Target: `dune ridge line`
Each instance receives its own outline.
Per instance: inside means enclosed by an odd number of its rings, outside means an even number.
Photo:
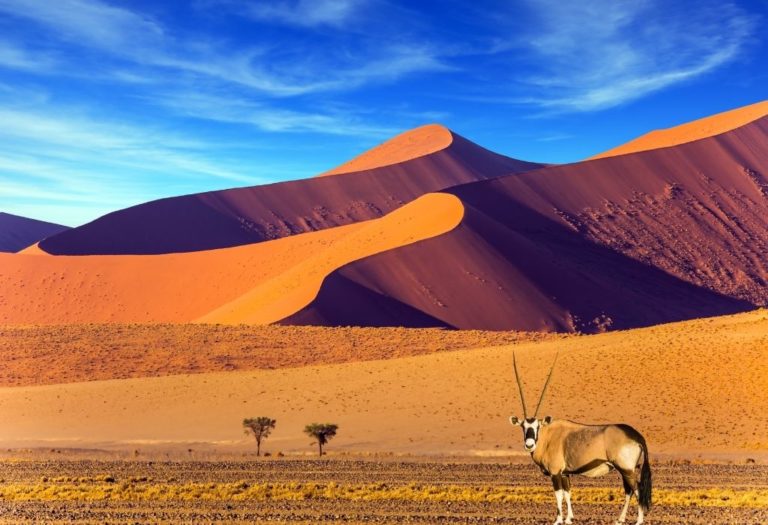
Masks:
[[[440,235],[450,231],[459,225],[464,215],[464,207],[458,196],[442,193],[429,193],[379,219],[369,221],[360,229],[340,239],[332,246],[302,261],[277,277],[258,286],[235,300],[195,320],[204,323],[243,323],[266,324],[277,322],[304,308],[316,297],[327,275],[350,262]]]
[[[768,101],[762,101],[751,105],[741,107],[668,128],[655,130],[634,139],[626,143],[588,158],[587,160],[592,160],[626,154],[674,146],[722,134],[750,123],[768,115]]]
[[[319,177],[343,174],[382,167],[403,162],[428,155],[447,148],[453,143],[453,134],[449,129],[439,124],[429,124],[406,131],[365,152],[333,169],[329,170],[318,175]]]

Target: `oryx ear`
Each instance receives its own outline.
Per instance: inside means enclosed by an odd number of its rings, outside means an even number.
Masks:
[[[521,424],[523,422],[520,420],[515,416],[510,416],[509,419],[510,424],[517,426]]]
[[[553,418],[550,416],[546,416],[542,421],[542,426],[546,426],[550,424],[551,423]]]

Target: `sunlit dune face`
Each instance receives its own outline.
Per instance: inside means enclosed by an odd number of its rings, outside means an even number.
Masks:
[[[277,322],[297,312],[309,304],[318,294],[325,278],[332,272],[345,265],[357,260],[443,234],[458,226],[464,215],[463,203],[455,196],[445,193],[430,193],[423,196],[381,218],[363,223],[359,229],[335,242],[332,249],[320,250],[275,278],[268,281],[229,303],[197,319],[198,322],[232,324],[243,323],[266,324]]]
[[[449,130],[443,126],[436,124],[429,124],[403,133],[335,168],[323,173],[319,176],[337,175],[387,166],[403,162],[428,155],[447,148],[453,142],[453,136]]]
[[[35,245],[21,254],[0,254],[0,284],[4,297],[0,305],[0,323],[40,324],[91,322],[187,322],[198,320],[205,322],[234,323],[245,322],[263,324],[279,321],[304,307],[316,296],[325,277],[343,265],[358,259],[423,240],[449,231],[460,223],[465,208],[457,197],[443,193],[427,194],[381,218],[239,247],[184,253],[157,255],[81,256],[50,256]]]
[[[721,134],[732,130],[764,117],[768,114],[768,100],[758,103],[707,117],[667,129],[654,130],[629,142],[587,159],[590,160],[673,146]]]

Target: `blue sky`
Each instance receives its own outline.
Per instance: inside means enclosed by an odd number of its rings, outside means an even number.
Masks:
[[[768,1],[724,1],[609,0],[570,2],[564,0],[399,2],[384,0],[295,0],[275,1],[193,0],[174,2],[98,0],[0,0],[0,210],[70,225],[81,224],[113,210],[160,197],[307,177],[333,167],[401,131],[435,121],[493,150],[524,160],[571,163],[656,128],[665,127],[768,98],[768,49],[764,38]]]

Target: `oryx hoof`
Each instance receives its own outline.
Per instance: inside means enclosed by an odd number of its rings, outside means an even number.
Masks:
[[[562,525],[563,523],[563,518],[561,517],[557,517],[557,518],[553,525]]]
[[[573,518],[571,517],[567,517],[564,522],[567,525],[571,525],[573,522]]]

